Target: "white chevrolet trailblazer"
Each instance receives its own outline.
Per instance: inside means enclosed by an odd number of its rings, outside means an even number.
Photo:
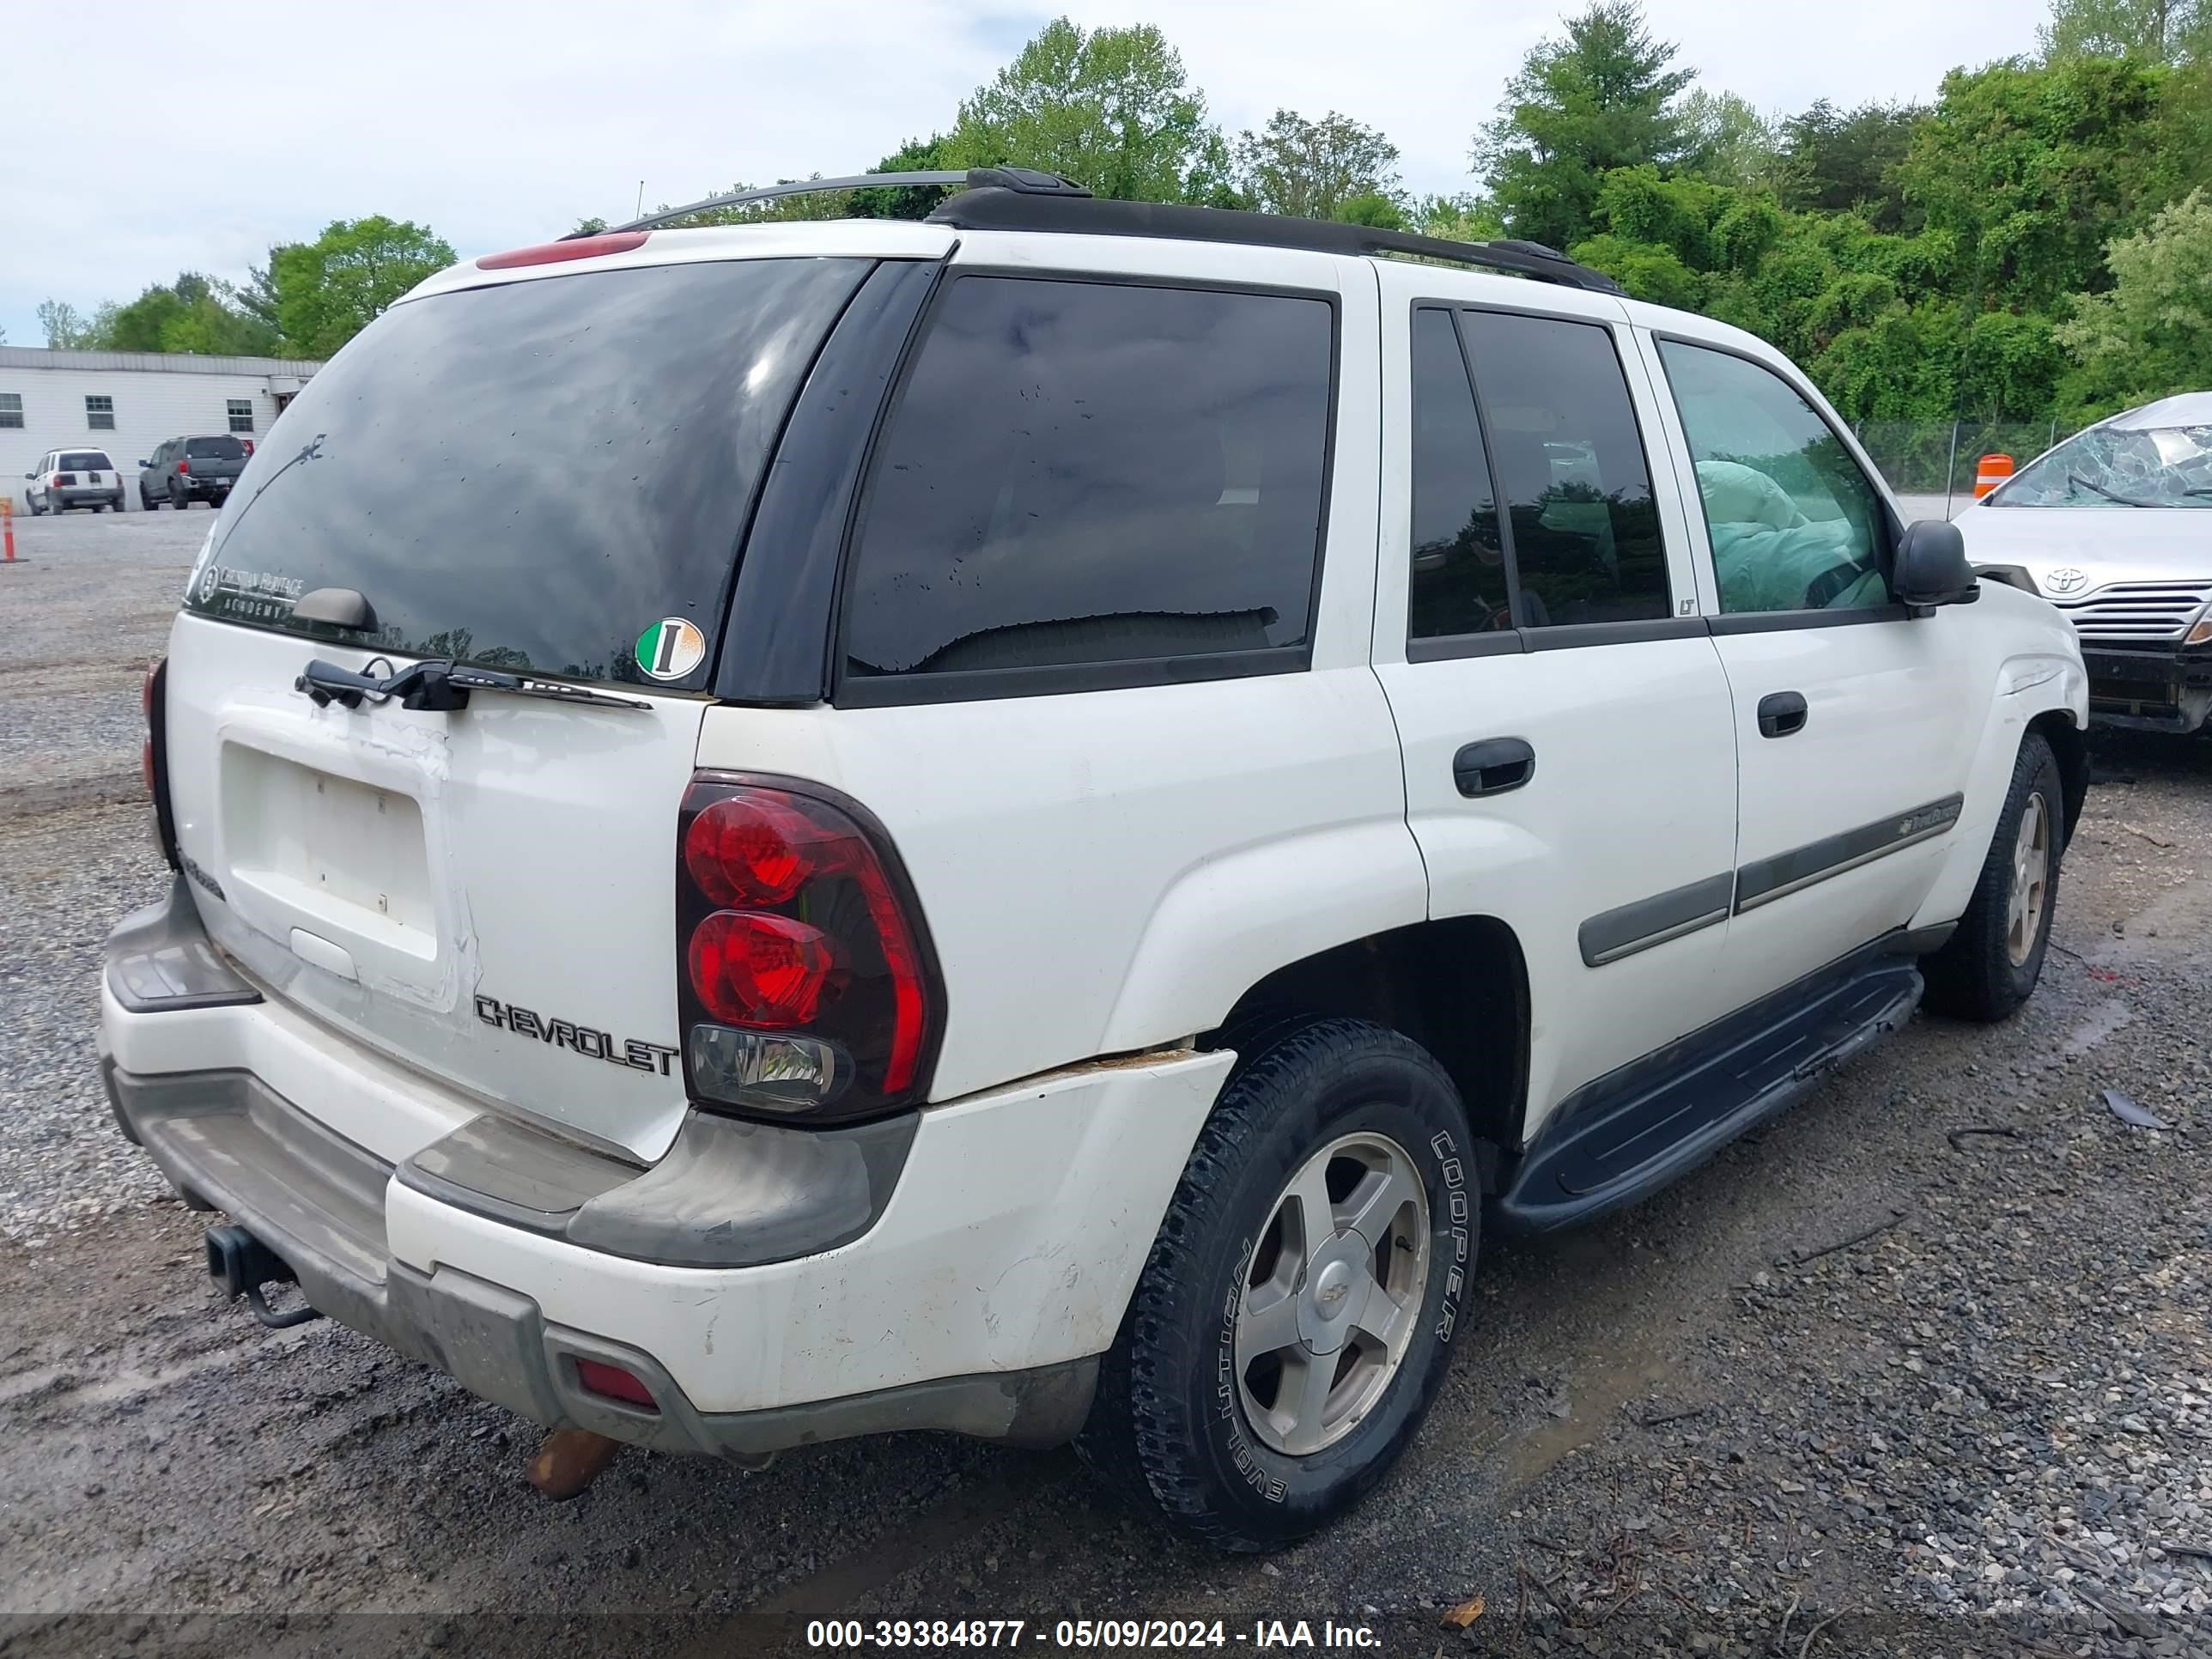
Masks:
[[[1455,1350],[1484,1343],[1468,1291],[1483,1232],[1573,1224],[1650,1194],[1928,1005],[1991,1021],[2033,992],[2085,781],[2086,676],[2073,628],[2045,601],[1971,571],[1952,526],[1905,524],[1849,433],[1784,357],[1736,329],[1626,299],[1608,279],[1530,244],[1469,245],[1257,215],[1095,200],[1048,174],[980,173],[928,219],[625,229],[478,259],[427,280],[318,374],[255,455],[201,554],[149,697],[148,766],[174,890],[118,928],[105,963],[103,1066],[117,1120],[193,1205],[223,1211],[210,1269],[272,1322],[328,1314],[542,1424],[750,1462],[800,1443],[904,1428],[1066,1443],[1189,1532],[1234,1548],[1274,1547],[1346,1510],[1407,1446]]]

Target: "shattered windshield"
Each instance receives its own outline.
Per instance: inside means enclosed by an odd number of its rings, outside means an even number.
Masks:
[[[2103,426],[2082,432],[2030,465],[1989,499],[1992,506],[2212,507],[2212,423],[2127,429]]]

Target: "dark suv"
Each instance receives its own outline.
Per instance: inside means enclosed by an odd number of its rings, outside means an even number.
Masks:
[[[142,507],[151,511],[163,501],[179,511],[194,500],[204,500],[217,508],[226,501],[252,453],[247,444],[234,434],[222,434],[173,438],[157,447],[150,458],[139,463],[142,469],[138,487]]]

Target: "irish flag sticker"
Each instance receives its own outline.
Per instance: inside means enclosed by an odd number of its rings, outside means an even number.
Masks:
[[[676,680],[686,677],[704,658],[704,641],[701,630],[687,619],[665,618],[647,627],[638,638],[634,652],[639,668],[655,680]]]

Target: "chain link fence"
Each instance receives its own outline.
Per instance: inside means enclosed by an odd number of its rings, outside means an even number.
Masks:
[[[2074,429],[2054,420],[2031,422],[1867,422],[1854,427],[1857,436],[1896,494],[1948,500],[1953,510],[1972,501],[1978,460],[1984,453],[2010,454],[2018,468],[2071,434]]]

